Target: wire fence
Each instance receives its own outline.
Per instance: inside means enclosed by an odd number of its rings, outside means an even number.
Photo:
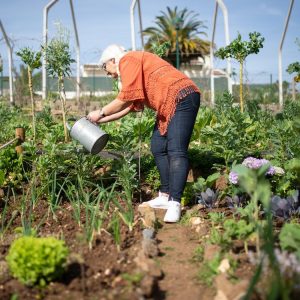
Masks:
[[[277,78],[274,79],[273,75],[266,72],[262,72],[255,74],[248,74],[246,71],[244,78],[244,95],[246,99],[256,100],[261,103],[278,103],[279,96],[278,93],[278,83]],[[81,97],[100,97],[110,94],[113,90],[113,78],[94,76],[88,77],[80,77],[80,85]],[[209,103],[211,98],[211,79],[207,77],[193,77],[191,78],[200,89],[202,94],[202,100]],[[26,80],[20,76],[14,78],[14,92],[16,100],[30,94],[29,93]],[[299,83],[298,85],[294,82],[283,81],[283,89],[284,99],[299,99]],[[220,97],[228,88],[227,77],[217,77],[214,79],[215,93],[216,98]],[[65,79],[65,89],[68,99],[72,99],[76,98],[76,91],[77,81],[76,77],[73,77]],[[8,76],[0,76],[0,95],[9,95],[9,80]],[[57,92],[58,84],[57,79],[53,78],[47,78],[47,90],[49,94],[54,94]],[[42,81],[40,75],[33,79],[33,89],[37,95],[42,95]],[[238,99],[239,89],[239,84],[233,75],[233,96]],[[256,82],[268,82],[266,83],[254,83]]]

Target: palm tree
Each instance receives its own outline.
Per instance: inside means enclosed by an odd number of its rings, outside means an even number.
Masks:
[[[178,10],[176,6],[173,10],[169,7],[167,7],[167,12],[161,11],[162,15],[156,17],[155,24],[156,22],[156,27],[149,27],[142,31],[144,36],[150,36],[145,46],[145,49],[151,51],[152,45],[156,44],[170,43],[170,47],[166,52],[165,59],[169,61],[174,65],[176,61],[176,27],[178,30],[178,41],[181,58],[180,57],[181,62],[186,63],[198,57],[203,57],[210,53],[210,42],[202,39],[198,36],[201,35],[208,36],[205,32],[200,30],[207,28],[201,20],[197,20],[198,15],[186,8],[182,10]],[[177,20],[181,20],[180,24]]]

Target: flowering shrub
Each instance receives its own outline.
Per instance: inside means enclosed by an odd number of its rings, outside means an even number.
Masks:
[[[242,162],[242,166],[243,165],[250,169],[257,170],[261,168],[262,166],[269,165],[269,167],[266,172],[266,175],[274,176],[275,174],[282,175],[284,174],[284,170],[282,168],[273,166],[271,164],[267,159],[259,159],[252,157],[248,157]],[[238,175],[236,172],[232,171],[231,171],[229,175],[229,181],[233,184],[238,184]]]

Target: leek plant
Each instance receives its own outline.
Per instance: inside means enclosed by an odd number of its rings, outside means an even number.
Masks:
[[[92,248],[92,244],[95,234],[101,232],[102,225],[104,220],[107,215],[110,203],[115,196],[115,189],[116,183],[107,189],[104,188],[85,181],[78,175],[76,187],[72,182],[67,182],[65,187],[62,187],[67,197],[70,201],[73,209],[74,218],[79,226],[83,228],[85,239],[88,243],[90,249]],[[82,225],[81,219],[82,215],[82,211],[84,211],[85,221]]]
[[[9,189],[6,198],[4,201],[4,206],[1,212],[0,213],[0,221],[1,219],[0,228],[0,239],[4,239],[3,238],[6,232],[10,227],[13,221],[14,221],[18,214],[18,211],[16,210],[13,211],[10,217],[11,218],[7,220],[7,216],[8,200],[10,197],[10,187]],[[14,193],[13,196],[15,197]]]
[[[117,199],[112,199],[117,208],[117,212],[123,221],[128,227],[131,232],[133,228],[134,218],[134,211],[132,202],[134,189],[135,190],[138,186],[137,173],[136,169],[136,165],[133,160],[133,156],[128,155],[124,154],[123,158],[120,162],[120,168],[116,171],[117,181],[120,186],[123,190],[125,195],[124,200],[125,198],[125,208],[120,204]]]
[[[65,184],[68,179],[68,177],[64,180],[62,184],[61,185],[57,179],[57,172],[58,171],[54,170],[49,177],[48,192],[49,198],[48,196],[49,212],[50,210],[52,214],[55,221],[57,220],[56,213],[55,213],[58,208],[61,201],[61,196]],[[59,189],[57,192],[58,187],[59,185]]]
[[[121,239],[120,225],[120,221],[119,214],[115,212],[114,213],[112,216],[109,227],[112,234],[115,242],[117,246],[118,251],[120,251]]]

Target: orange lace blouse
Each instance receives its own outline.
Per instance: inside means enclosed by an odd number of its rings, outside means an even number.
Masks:
[[[162,135],[166,134],[168,125],[175,111],[177,102],[192,92],[200,92],[194,82],[167,62],[159,57],[149,52],[139,51],[130,51],[120,60],[119,67],[122,88],[117,98],[123,101],[133,101],[132,110],[136,111],[143,109],[144,105],[156,111],[157,113],[158,129]]]

